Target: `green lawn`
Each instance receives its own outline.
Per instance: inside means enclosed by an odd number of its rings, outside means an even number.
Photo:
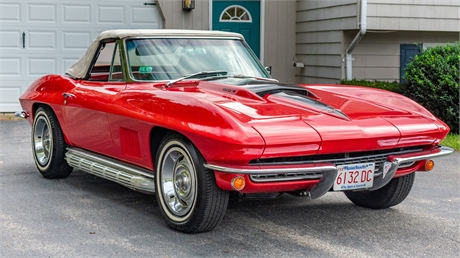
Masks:
[[[457,134],[449,133],[445,139],[441,142],[441,145],[453,148],[454,149],[457,151],[460,151],[460,136]]]

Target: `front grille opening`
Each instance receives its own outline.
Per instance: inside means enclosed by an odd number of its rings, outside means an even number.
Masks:
[[[319,163],[333,163],[335,166],[342,165],[373,162],[371,163],[375,163],[375,177],[379,176],[384,172],[378,172],[384,162],[389,155],[397,155],[423,151],[425,146],[419,146],[417,147],[410,147],[387,150],[372,151],[349,153],[318,155],[294,157],[287,157],[264,159],[258,159],[250,161],[250,165],[264,166],[265,165],[293,165]],[[307,172],[305,173],[279,173],[250,175],[251,180],[257,183],[302,180],[319,180],[322,176],[322,172]],[[400,164],[399,168],[404,168],[409,167],[415,164],[415,162],[406,162]]]
[[[251,180],[255,182],[264,182],[283,181],[304,180],[317,180],[321,179],[323,173],[319,172],[315,172],[317,173],[294,173],[272,174],[264,174],[250,175]]]
[[[263,166],[266,165],[291,165],[304,164],[332,162],[336,165],[340,165],[357,163],[372,162],[376,162],[376,170],[378,170],[377,166],[385,160],[387,156],[394,155],[398,155],[423,151],[425,146],[418,146],[414,147],[408,147],[386,150],[382,150],[359,152],[346,153],[332,154],[328,154],[304,156],[288,157],[282,157],[262,159],[257,159],[249,161],[249,165]]]

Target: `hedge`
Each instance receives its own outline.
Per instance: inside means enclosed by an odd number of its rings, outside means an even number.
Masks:
[[[454,44],[429,48],[423,51],[418,55],[406,66],[404,78],[406,82],[406,90],[405,95],[409,97],[422,105],[436,116],[449,125],[453,133],[459,133],[459,85],[460,55],[460,45],[458,42]]]
[[[359,80],[354,79],[352,80],[348,80],[344,79],[340,81],[340,84],[344,85],[348,85],[363,86],[382,89],[402,94],[405,92],[405,86],[396,81],[391,82],[381,81],[373,80],[375,81]]]
[[[405,95],[417,102],[426,108],[437,117],[449,125],[452,133],[459,134],[459,91],[460,53],[460,43],[457,43],[434,47],[424,50],[411,61],[406,67],[404,76],[405,84],[401,84],[396,81],[390,82],[381,81],[353,80],[341,80],[339,84],[348,85],[365,86],[387,90]]]

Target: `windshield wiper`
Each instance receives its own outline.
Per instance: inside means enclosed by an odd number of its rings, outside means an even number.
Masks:
[[[274,82],[279,82],[278,80],[271,78],[266,78],[250,76],[239,74],[231,76],[228,77],[237,78],[253,78],[257,80],[262,80]]]
[[[207,77],[211,75],[221,76],[227,74],[227,71],[219,70],[215,71],[203,71],[195,73],[181,77],[177,79],[168,81],[169,82],[165,85],[168,86],[169,86],[180,81],[187,79],[193,78],[199,76],[205,76]]]
[[[204,79],[205,80],[207,81],[221,79],[226,78],[230,78],[247,79],[253,79],[261,81],[275,82],[278,83],[279,81],[275,79],[271,78],[267,78],[251,76],[239,74],[235,75],[225,75],[209,77]]]

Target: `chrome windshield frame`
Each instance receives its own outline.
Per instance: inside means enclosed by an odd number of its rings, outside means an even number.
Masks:
[[[128,82],[148,82],[159,83],[168,82],[172,80],[170,79],[146,80],[139,80],[133,77],[132,73],[132,69],[130,63],[128,51],[127,41],[141,39],[141,40],[148,39],[186,39],[209,40],[229,40],[241,42],[244,48],[248,53],[258,70],[258,72],[264,75],[266,77],[259,77],[262,78],[272,79],[271,75],[268,73],[257,56],[255,54],[246,42],[240,38],[236,37],[227,37],[193,36],[183,36],[179,35],[177,36],[159,36],[157,37],[147,36],[129,37],[121,39],[123,47],[122,48],[122,53],[124,61],[124,67],[127,75],[125,80]]]

